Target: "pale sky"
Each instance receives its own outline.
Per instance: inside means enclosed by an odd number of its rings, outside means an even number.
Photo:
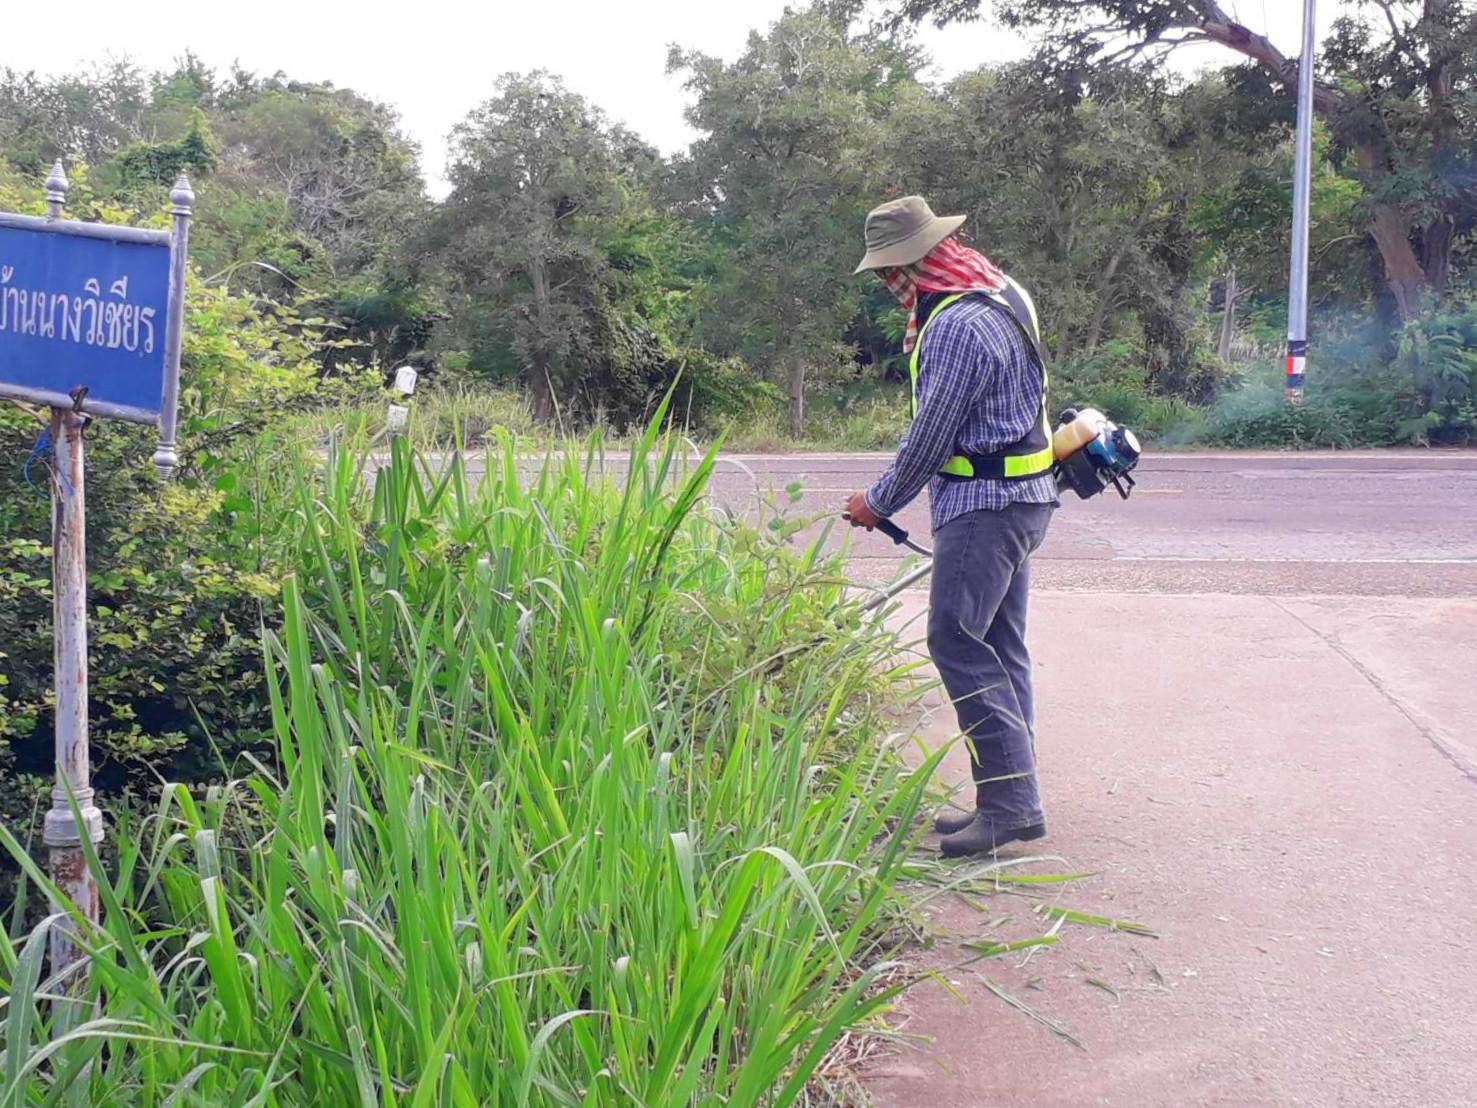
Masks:
[[[248,70],[346,86],[399,108],[406,131],[422,148],[422,163],[434,194],[443,194],[447,133],[472,107],[492,95],[494,81],[502,72],[543,68],[561,74],[569,85],[667,153],[683,148],[692,136],[681,115],[686,101],[678,80],[664,74],[669,43],[732,59],[743,50],[749,28],[768,26],[786,7],[785,0],[570,0],[472,5],[429,0],[409,5],[315,0],[254,0],[246,4],[174,3],[165,7],[126,0],[77,0],[62,7],[12,0],[0,25],[0,66],[57,75],[110,55],[128,57],[147,69],[164,67],[188,48],[220,71],[237,61]],[[936,61],[932,77],[944,78],[984,63],[1022,56],[1028,45],[1010,33],[982,24],[923,30],[921,40]],[[1264,30],[1289,56],[1298,53],[1302,7],[1293,0],[1223,0],[1253,30]],[[1232,60],[1216,47],[1185,50],[1179,66],[1193,68]],[[1320,29],[1332,22],[1337,4],[1322,0]]]

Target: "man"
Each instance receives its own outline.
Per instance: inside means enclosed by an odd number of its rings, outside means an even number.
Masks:
[[[865,227],[866,254],[855,272],[873,271],[896,294],[909,318],[904,350],[911,353],[914,418],[893,463],[871,487],[850,497],[844,515],[854,525],[870,529],[905,506],[928,485],[935,549],[927,636],[929,649],[971,748],[975,794],[973,811],[942,815],[936,821],[945,857],[990,853],[1008,842],[1039,839],[1046,834],[1035,767],[1031,665],[1025,639],[1030,555],[1041,545],[1057,502],[1048,422],[1044,410],[1045,375],[1034,307],[1025,291],[983,256],[953,238],[966,217],[938,218],[920,196],[884,203],[869,214]]]

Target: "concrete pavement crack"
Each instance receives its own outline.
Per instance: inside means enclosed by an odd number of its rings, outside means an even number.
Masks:
[[[1387,687],[1383,681],[1334,637],[1320,630],[1294,611],[1273,597],[1267,597],[1270,603],[1310,632],[1341,657],[1359,674],[1426,739],[1430,745],[1449,761],[1468,779],[1477,782],[1477,764],[1465,748],[1422,720],[1413,709]]]

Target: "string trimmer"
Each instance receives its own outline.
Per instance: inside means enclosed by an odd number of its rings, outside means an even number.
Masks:
[[[1071,489],[1082,499],[1090,499],[1112,485],[1126,501],[1135,485],[1131,473],[1141,459],[1141,446],[1133,432],[1110,421],[1100,412],[1090,408],[1079,412],[1069,409],[1062,414],[1062,422],[1052,438],[1056,458],[1052,471],[1059,493]],[[890,520],[882,519],[874,527],[898,545],[905,546],[929,560],[861,605],[861,611],[870,611],[890,601],[901,592],[927,577],[933,569],[933,552],[910,538],[909,534]]]

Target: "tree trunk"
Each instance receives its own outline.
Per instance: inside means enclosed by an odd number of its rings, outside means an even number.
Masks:
[[[1410,219],[1398,206],[1388,201],[1376,201],[1371,204],[1373,215],[1370,231],[1384,262],[1386,283],[1394,299],[1402,322],[1418,319],[1423,314],[1425,295],[1431,285],[1412,244]],[[1369,144],[1356,147],[1356,157],[1362,171],[1369,180],[1376,181],[1388,175],[1388,160],[1382,147]]]
[[[1393,205],[1386,203],[1373,204],[1374,215],[1371,231],[1384,263],[1386,282],[1395,301],[1401,320],[1407,322],[1420,318],[1424,311],[1425,295],[1430,286],[1410,239],[1410,224],[1403,212]]]
[[[804,382],[805,375],[804,362],[797,357],[791,362],[788,372],[789,422],[791,434],[798,437],[804,432],[805,402]]]
[[[1226,279],[1224,312],[1218,354],[1220,361],[1227,364],[1230,360],[1235,329],[1235,305],[1237,294],[1237,280],[1235,268],[1231,267]]]
[[[1423,270],[1430,286],[1439,293],[1445,292],[1449,285],[1454,225],[1451,218],[1443,214],[1426,228],[1423,235]]]
[[[531,398],[534,419],[541,423],[553,422],[556,415],[556,408],[550,386],[551,376],[549,370],[547,357],[542,350],[535,352],[528,385]]]
[[[1105,323],[1112,292],[1113,282],[1127,246],[1125,245],[1115,252],[1095,283],[1094,292],[1094,306],[1086,332],[1082,348],[1089,353],[1096,349]],[[1141,223],[1135,226],[1134,236],[1138,234],[1142,227]]]
[[[533,299],[532,319],[534,334],[529,386],[535,419],[540,422],[552,422],[558,413],[553,394],[553,381],[548,339],[548,325],[550,302],[550,294],[545,258],[536,251],[530,261],[528,269]]]

